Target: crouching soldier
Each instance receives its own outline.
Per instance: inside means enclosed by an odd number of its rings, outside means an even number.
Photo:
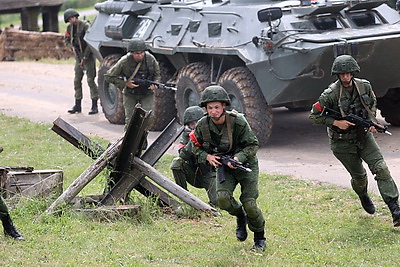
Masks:
[[[210,203],[215,206],[217,202],[216,197],[216,174],[214,169],[211,165],[204,163],[199,163],[197,157],[192,153],[193,144],[189,138],[189,133],[192,132],[197,122],[204,115],[204,111],[201,107],[195,106],[187,108],[184,113],[184,120],[185,130],[181,137],[179,148],[179,157],[174,158],[171,164],[171,169],[173,173],[175,181],[178,185],[187,190],[187,183],[197,188],[202,188],[206,189],[209,200]]]

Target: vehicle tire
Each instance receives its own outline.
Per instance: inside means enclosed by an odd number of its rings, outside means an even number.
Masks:
[[[400,88],[395,88],[389,90],[384,97],[380,98],[378,98],[378,107],[381,111],[381,116],[385,118],[385,121],[389,123],[394,126],[400,126]]]
[[[252,129],[255,133],[259,141],[260,146],[265,146],[272,131],[272,109],[266,102],[257,81],[252,73],[245,67],[235,67],[224,72],[219,79],[219,84],[226,89],[231,100],[231,105],[228,109],[234,109],[239,112],[245,114],[246,117]]]
[[[123,103],[123,96],[122,91],[113,84],[106,82],[104,78],[104,74],[118,61],[121,56],[120,54],[111,54],[103,59],[99,68],[98,75],[98,87],[99,95],[103,112],[108,121],[113,124],[125,124],[125,115]]]
[[[155,131],[160,131],[164,129],[173,118],[175,118],[177,112],[175,106],[175,91],[171,90],[163,89],[156,89],[154,95],[154,108],[153,113],[154,119],[153,124],[150,130]],[[165,83],[172,77],[173,73],[169,67],[163,62],[159,61],[162,83]]]
[[[182,68],[179,72],[177,80],[177,90],[175,94],[175,98],[177,113],[177,115],[181,123],[183,123],[183,115],[186,108],[191,106],[195,106],[199,104],[200,100],[201,93],[210,83],[210,66],[203,62],[196,62],[188,65]]]

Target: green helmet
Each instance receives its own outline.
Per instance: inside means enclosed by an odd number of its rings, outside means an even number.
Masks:
[[[360,72],[360,68],[358,64],[354,58],[352,56],[348,55],[341,55],[337,57],[336,58],[333,63],[331,73],[332,75],[336,74],[351,73]]]
[[[79,13],[73,9],[69,8],[70,9],[65,10],[64,15],[64,19],[65,23],[68,23],[69,18],[74,17],[79,17]]]
[[[229,106],[231,102],[227,92],[226,91],[223,87],[216,85],[211,85],[213,86],[208,86],[202,93],[199,106],[202,107],[206,107],[207,103],[212,102],[221,102],[226,103],[227,106]]]
[[[142,39],[134,39],[130,41],[128,45],[128,52],[137,51],[146,51],[147,49],[147,47],[145,43]]]
[[[197,121],[201,118],[202,118],[204,114],[204,110],[201,107],[197,106],[191,106],[186,109],[183,116],[184,124],[186,125],[190,123],[190,122]]]

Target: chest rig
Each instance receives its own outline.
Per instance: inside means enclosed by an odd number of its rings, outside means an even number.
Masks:
[[[202,145],[205,150],[210,154],[219,155],[224,154],[228,154],[232,152],[233,136],[233,127],[235,123],[236,117],[235,112],[225,111],[226,116],[225,117],[225,123],[219,134],[215,133],[210,130],[209,124],[213,122],[202,123],[201,128],[203,135],[203,139],[204,141]],[[206,120],[212,120],[207,117]]]
[[[353,78],[353,91],[349,94],[345,94],[343,91],[345,90],[339,81],[330,85],[331,90],[333,91],[338,98],[338,102],[337,104],[342,117],[344,117],[349,114],[354,114],[366,119],[370,116],[375,122],[376,119],[370,108],[372,101],[371,97],[367,94],[366,86],[362,79]],[[360,129],[356,126],[351,126],[346,130],[342,130],[334,126],[333,126],[329,132],[330,137],[337,139],[352,139],[356,138],[359,139],[365,133],[365,129]]]

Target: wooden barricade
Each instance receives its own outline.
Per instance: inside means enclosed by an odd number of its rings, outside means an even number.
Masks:
[[[105,149],[93,142],[73,127],[60,118],[55,121],[52,129],[72,144],[82,150],[95,160],[63,193],[57,200],[52,203],[46,211],[47,214],[56,211],[57,207],[63,203],[70,203],[78,193],[106,167],[111,168],[111,173],[109,179],[109,188],[106,188],[104,195],[100,196],[98,206],[113,206],[120,200],[134,189],[148,197],[155,196],[158,200],[160,205],[167,206],[174,208],[179,208],[182,204],[170,195],[170,193],[182,201],[197,209],[217,215],[220,213],[217,210],[205,203],[164,176],[152,167],[180,135],[184,127],[179,124],[175,118],[142,155],[142,150],[146,137],[150,113],[137,105],[133,114],[132,118],[123,138],[110,145]]]

